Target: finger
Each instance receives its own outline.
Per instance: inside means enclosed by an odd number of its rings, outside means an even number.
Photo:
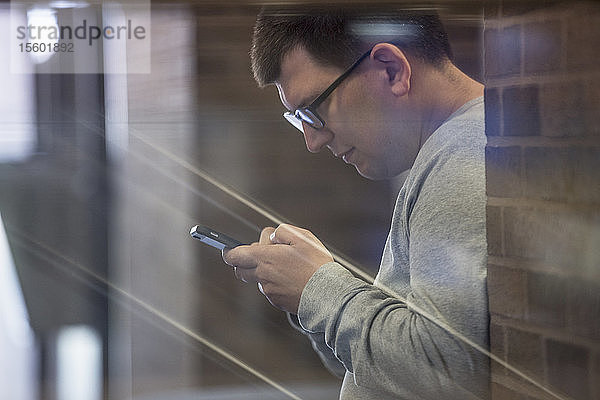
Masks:
[[[238,272],[239,278],[240,279],[244,282],[248,283],[253,282],[257,282],[256,271],[256,269],[242,269],[238,268]]]
[[[255,250],[257,246],[246,245],[242,245],[235,248],[227,250],[222,252],[222,256],[225,263],[231,266],[237,267],[245,269],[256,268],[258,261],[257,255]]]
[[[275,228],[271,227],[265,227],[261,232],[259,243],[262,244],[272,244],[272,242],[270,239],[271,234],[275,231]]]
[[[280,224],[271,235],[270,239],[273,243],[286,244],[295,244],[302,241],[309,241],[307,235],[312,235],[309,231],[289,224]]]
[[[256,273],[256,269],[246,269],[234,267],[234,273],[236,278],[246,283],[251,282],[257,282]]]
[[[221,252],[222,258],[225,263],[231,266],[226,260],[227,254],[231,249],[226,247],[221,250]]]

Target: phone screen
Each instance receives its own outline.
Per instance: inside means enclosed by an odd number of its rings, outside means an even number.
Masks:
[[[238,246],[243,245],[243,243],[224,234],[208,227],[199,225],[193,226],[190,231],[190,235],[194,238],[199,240],[204,243],[217,249],[222,250],[226,248],[230,249]]]

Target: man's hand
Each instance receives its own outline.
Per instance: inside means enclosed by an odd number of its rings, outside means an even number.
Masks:
[[[334,259],[323,245],[310,231],[283,223],[276,228],[268,227],[262,230],[259,241],[246,246],[241,246],[223,252],[223,260],[229,265],[233,266],[237,278],[245,282],[257,282],[259,289],[274,307],[296,314],[303,289],[313,274],[324,264]]]

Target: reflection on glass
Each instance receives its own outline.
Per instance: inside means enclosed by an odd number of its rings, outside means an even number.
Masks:
[[[0,162],[18,162],[28,159],[36,149],[37,140],[35,123],[35,98],[32,94],[34,89],[34,80],[32,59],[25,53],[11,53],[9,62],[0,62],[0,88],[11,95],[0,96]],[[12,15],[8,9],[0,7],[0,26],[7,27],[13,25],[26,25],[25,16],[16,13]],[[11,42],[4,35],[0,40],[0,54],[9,55]],[[18,72],[17,74],[11,73],[11,68]]]
[[[58,43],[58,36],[59,29],[56,15],[56,11],[51,8],[35,7],[27,11],[27,27],[36,27],[39,29],[28,29],[28,42],[37,47],[41,45],[51,47]],[[39,64],[46,62],[54,55],[54,51],[47,50],[43,51],[33,51],[29,53],[34,63]]]
[[[88,326],[70,326],[62,328],[57,334],[57,388],[58,400],[99,400],[102,396],[102,356],[101,339],[95,330]]]
[[[37,371],[38,351],[33,332],[29,324],[29,318],[18,278],[16,273],[14,261],[10,250],[2,219],[0,214],[0,398],[4,399],[25,400],[34,400],[37,396]]]

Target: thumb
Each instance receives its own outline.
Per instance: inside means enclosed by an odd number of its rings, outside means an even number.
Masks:
[[[272,243],[293,245],[300,244],[304,243],[309,245],[313,245],[316,238],[311,232],[305,229],[301,228],[288,224],[282,224],[277,227],[273,233],[271,233],[270,238]]]

